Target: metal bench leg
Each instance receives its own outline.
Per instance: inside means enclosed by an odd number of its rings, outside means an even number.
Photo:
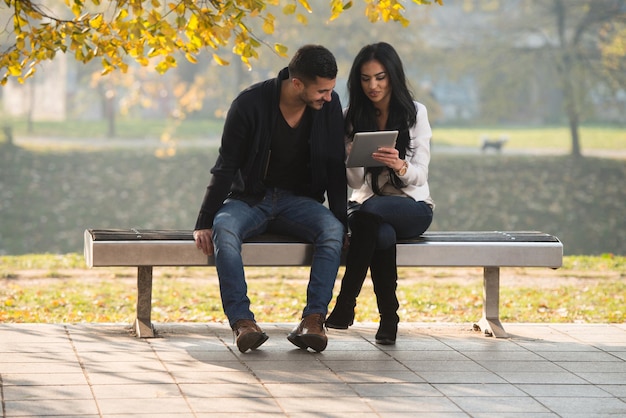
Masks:
[[[142,338],[154,338],[154,330],[151,323],[151,305],[152,279],[153,266],[138,266],[137,287],[138,292],[137,307],[137,317],[135,323],[135,329],[137,337]]]
[[[507,338],[508,336],[501,323],[499,317],[499,267],[484,267],[483,316],[481,320],[473,327],[482,330],[484,334],[494,336],[498,338]]]

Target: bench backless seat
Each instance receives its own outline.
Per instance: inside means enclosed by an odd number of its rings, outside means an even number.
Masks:
[[[473,326],[488,335],[508,337],[499,319],[499,271],[501,267],[539,267],[558,268],[562,265],[563,247],[559,239],[554,236],[538,231],[451,231],[447,232],[427,232],[418,239],[399,242],[397,248],[397,263],[399,267],[484,267],[483,292],[483,317]],[[213,256],[206,256],[196,248],[191,230],[87,229],[84,234],[84,254],[88,267],[101,267],[130,266],[138,268],[137,286],[138,290],[137,311],[135,330],[138,337],[148,338],[155,336],[151,320],[152,269],[158,266],[214,266]],[[289,237],[265,234],[243,243],[242,255],[245,266],[310,266],[313,246]]]

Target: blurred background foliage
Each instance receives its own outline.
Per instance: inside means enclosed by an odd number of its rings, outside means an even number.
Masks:
[[[158,158],[153,149],[146,147],[91,150],[32,149],[13,146],[0,146],[0,254],[51,253],[82,252],[83,230],[92,228],[192,229],[217,153],[216,145],[200,147],[181,147],[172,157]],[[556,235],[563,241],[565,253],[595,255],[606,253],[626,254],[626,218],[623,214],[626,200],[626,164],[624,159],[587,157],[578,158],[567,155],[541,155],[540,149],[529,155],[513,153],[479,153],[477,144],[472,152],[445,152],[455,147],[433,147],[430,174],[431,193],[437,205],[432,230],[539,230]]]
[[[433,230],[539,229],[561,237],[567,254],[626,253],[625,203],[626,97],[626,9],[625,0],[446,0],[443,5],[419,6],[406,1],[407,27],[397,22],[370,23],[365,15],[365,2],[354,2],[353,8],[332,21],[328,5],[311,4],[313,11],[303,19],[276,13],[272,33],[265,33],[262,19],[248,19],[249,29],[261,43],[250,69],[230,46],[219,48],[219,55],[231,65],[219,66],[210,51],[198,53],[192,62],[179,55],[176,66],[161,75],[150,67],[130,62],[126,73],[114,71],[102,77],[102,63],[95,60],[85,63],[59,52],[52,61],[38,65],[36,75],[22,84],[10,77],[0,94],[0,254],[82,252],[82,231],[86,228],[192,228],[214,159],[225,113],[236,94],[250,84],[274,76],[298,47],[306,43],[323,43],[335,54],[340,68],[336,89],[346,105],[345,77],[358,50],[367,43],[390,41],[400,53],[417,99],[427,105],[434,131],[431,176],[432,193],[437,205]],[[2,1],[0,8],[0,53],[5,53],[12,43],[12,10]],[[508,137],[504,154],[478,152],[481,137]],[[51,14],[66,6],[62,0],[41,2]],[[277,41],[289,48],[284,58],[271,47]],[[137,142],[137,146],[113,148],[119,142]],[[212,146],[188,146],[195,141],[209,142]],[[617,160],[596,158],[589,155],[618,156]],[[142,148],[144,140],[158,143]]]
[[[372,5],[388,5],[395,2],[354,1],[351,8],[335,19],[327,3],[298,2],[296,13],[282,13],[294,1],[269,1],[252,3],[267,6],[262,15],[241,13],[245,20],[248,36],[234,38],[214,51],[222,58],[216,61],[211,48],[194,51],[191,61],[167,42],[153,53],[173,54],[175,65],[168,60],[168,70],[162,75],[153,69],[162,57],[152,58],[145,67],[128,56],[124,71],[113,71],[102,77],[104,62],[94,59],[83,63],[72,54],[55,53],[53,61],[45,61],[36,66],[37,74],[21,85],[12,77],[0,91],[4,109],[0,116],[0,123],[9,124],[26,120],[27,134],[33,134],[33,123],[52,119],[72,123],[76,121],[106,121],[106,137],[124,135],[122,120],[139,118],[171,122],[158,134],[164,141],[175,140],[182,134],[177,130],[184,119],[221,120],[235,94],[252,83],[274,76],[299,46],[306,43],[318,43],[328,46],[337,58],[340,69],[336,88],[345,102],[346,75],[358,50],[365,44],[384,40],[394,45],[402,57],[417,99],[428,107],[431,121],[440,125],[481,126],[485,125],[566,126],[570,134],[569,148],[573,155],[579,155],[581,146],[580,124],[622,124],[626,123],[626,4],[624,0],[447,0],[442,7],[435,2],[426,6],[404,1],[404,15],[409,22],[370,22],[367,17]],[[0,3],[0,50],[2,56],[13,52],[12,9]],[[186,0],[170,16],[181,14],[176,23],[188,31],[194,9],[183,5],[192,1]],[[45,3],[44,12],[68,19],[65,1],[53,0]],[[90,2],[81,2],[86,18],[107,9],[105,4],[89,9]],[[133,4],[155,10],[167,10],[167,3],[142,1]],[[43,48],[59,48],[65,43],[59,39],[56,43],[42,43]],[[288,48],[286,53],[279,52],[273,47],[277,42]],[[127,4],[128,19],[135,18],[133,10]],[[266,13],[273,14],[269,32]],[[31,16],[33,30],[40,24]],[[29,0],[23,4],[39,4],[43,2]],[[220,61],[229,61],[228,67],[219,66]],[[237,42],[252,43],[244,49]],[[95,27],[87,25],[85,30],[97,31]]]

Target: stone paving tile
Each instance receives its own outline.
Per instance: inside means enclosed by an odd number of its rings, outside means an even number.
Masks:
[[[89,373],[89,378],[90,384],[96,385],[111,384],[125,385],[128,384],[155,384],[172,383],[172,376],[168,373],[164,371],[148,371],[146,372],[112,372],[108,373],[100,372],[95,372]]]
[[[534,414],[547,413],[551,411],[535,399],[529,396],[523,397],[504,397],[506,396],[499,397],[495,396],[483,397],[478,396],[474,397],[467,397],[454,397],[450,398],[458,407],[472,416],[479,413],[499,413],[499,414],[523,411],[528,416],[534,416]]]
[[[263,383],[222,383],[218,385],[210,384],[187,384],[179,385],[180,392],[184,394],[187,398],[263,398],[271,397],[270,393]]]
[[[161,363],[164,368],[173,373],[176,372],[218,372],[247,371],[248,369],[246,365],[233,359],[230,359],[234,361],[213,361],[211,362],[207,361],[201,362],[197,361],[179,362],[173,362]]]
[[[566,372],[542,372],[538,371],[534,372],[528,372],[518,371],[508,372],[504,371],[496,373],[501,377],[510,383],[517,384],[539,383],[542,384],[582,384],[587,383],[584,379],[574,374]]]
[[[480,383],[484,384],[493,383],[506,383],[506,380],[494,373],[487,371],[482,372],[446,371],[422,371],[418,374],[426,381],[435,384],[453,383],[460,384],[469,384]]]
[[[433,386],[427,383],[354,383],[349,386],[355,393],[364,398],[377,397],[429,397],[431,396],[438,397],[445,396]]]
[[[331,394],[334,396],[344,397],[357,396],[357,393],[352,385],[344,383],[309,383],[305,384],[299,383],[295,384],[287,383],[266,383],[264,385],[271,395],[277,398],[284,398],[289,397],[293,398],[306,397],[315,397],[322,398]]]
[[[367,418],[379,418],[382,416],[380,414],[372,412],[326,412],[322,415],[318,413],[297,412],[299,413],[292,413],[283,416],[293,418],[319,418],[321,415],[325,418],[343,418],[347,417],[360,418],[362,417]],[[394,418],[388,415],[385,415],[385,417]]]
[[[340,377],[332,371],[328,370],[312,370],[314,371],[303,369],[307,372],[295,371],[267,370],[256,371],[255,374],[259,380],[269,383],[298,383],[302,384],[306,383],[327,382],[341,382]]]
[[[21,385],[4,385],[3,390],[3,396],[5,401],[36,401],[46,399],[50,400],[81,399],[93,399],[93,396],[88,385],[84,384],[82,385],[31,385],[27,386]]]
[[[28,374],[22,373],[4,373],[1,367],[0,369],[0,375],[2,378],[2,386],[10,386],[14,385],[19,386],[41,386],[80,385],[88,384],[84,373],[70,373],[56,374],[40,373],[42,372]]]
[[[488,371],[488,368],[476,362],[469,360],[450,361],[442,360],[427,360],[425,361],[404,361],[402,364],[409,369],[417,373],[427,372],[425,373],[438,372],[462,372],[466,373],[471,372],[475,372],[479,373]]]
[[[596,398],[585,396],[584,398],[560,397],[551,397],[539,396],[535,398],[548,408],[561,416],[571,416],[590,417],[607,416],[622,417],[626,416],[626,403],[614,398]]]
[[[269,397],[227,398],[221,398],[217,401],[211,398],[188,398],[188,401],[193,411],[199,413],[229,413],[231,417],[239,417],[241,413],[247,413],[256,412],[270,414],[279,414],[284,413],[282,409],[274,398]]]
[[[397,413],[399,412],[412,413],[416,416],[422,416],[423,413],[431,412],[448,413],[455,413],[464,412],[452,401],[445,397],[436,397],[432,396],[426,397],[419,396],[409,397],[400,397],[386,396],[384,397],[370,397],[366,398],[367,404],[375,411],[385,416],[389,413]]]
[[[181,397],[181,389],[176,383],[163,383],[159,384],[151,383],[149,384],[126,384],[122,385],[116,384],[95,384],[90,387],[96,399],[120,399],[126,397],[137,399],[172,398]]]
[[[165,372],[167,369],[164,363],[157,360],[152,360],[150,361],[130,361],[108,362],[99,362],[95,361],[83,362],[82,366],[87,374],[110,373],[134,373],[157,372]]]
[[[591,398],[612,397],[611,393],[597,386],[590,384],[558,385],[560,384],[551,385],[543,384],[521,384],[523,385],[518,385],[519,389],[534,397],[562,397]]]
[[[621,384],[598,384],[597,386],[602,389],[606,391],[614,396],[624,398],[623,400],[626,402],[626,381]]]
[[[81,417],[87,415],[93,415],[98,416],[99,412],[95,400],[91,399],[85,400],[63,399],[39,399],[36,401],[29,400],[19,401],[8,401],[4,403],[7,417],[28,416],[77,416]]]
[[[617,361],[575,361],[561,362],[561,361],[554,363],[563,369],[579,374],[580,373],[588,373],[592,372],[599,373],[605,373],[609,374],[614,373],[624,375],[626,375],[626,362],[615,359]]]
[[[44,362],[39,361],[37,362],[23,362],[7,363],[3,364],[2,369],[3,373],[12,374],[36,374],[41,373],[42,370],[49,374],[61,374],[82,373],[81,365],[75,362],[61,361],[56,362],[49,360]]]
[[[350,383],[422,383],[426,380],[414,372],[408,371],[378,371],[375,373],[371,373],[356,371],[343,371],[338,376],[343,382]]]
[[[493,384],[489,383],[483,384],[454,384],[447,383],[443,384],[435,384],[432,386],[444,395],[450,397],[461,397],[465,396],[472,397],[510,397],[517,396],[524,397],[529,395],[520,387],[507,383],[497,383]]]
[[[99,407],[103,415],[123,415],[131,411],[141,412],[143,414],[168,414],[175,417],[178,414],[188,413],[192,414],[193,412],[186,400],[182,398],[153,398],[148,402],[144,399],[140,398],[136,399],[125,397],[119,399],[107,398],[98,400]]]
[[[603,384],[626,385],[626,373],[618,373],[596,372],[578,372],[577,375],[581,378],[590,383],[598,385]]]
[[[244,371],[212,372],[186,371],[183,372],[175,371],[171,373],[171,374],[174,381],[179,384],[217,384],[215,385],[226,383],[258,383],[259,379],[251,373]]]
[[[236,415],[237,418],[268,418],[283,417],[287,417],[287,415],[275,412],[252,412],[248,413],[244,412],[238,412]],[[228,412],[224,412],[220,413],[212,412],[206,413],[198,412],[194,414],[194,418],[233,418],[233,414]],[[304,416],[299,418],[305,418]],[[310,418],[315,418],[314,416]],[[179,418],[179,416],[175,417]]]
[[[319,416],[323,416],[328,413],[362,413],[373,412],[373,410],[364,399],[357,397],[344,397],[332,395],[318,398],[314,397],[279,397],[275,398],[280,407],[289,415],[303,413],[315,413]]]
[[[329,347],[321,353],[297,349],[284,338],[296,324],[261,324],[271,339],[257,351],[241,354],[233,343],[232,333],[226,324],[157,324],[159,338],[139,339],[132,337],[127,324],[0,324],[0,416],[147,417],[296,417],[466,417],[603,417],[626,416],[626,324],[505,324],[511,337],[507,339],[487,338],[464,324],[402,324],[396,346],[378,346],[372,341],[378,324],[358,324],[347,331],[329,331]]]
[[[500,374],[503,373],[513,373],[517,372],[530,373],[534,372],[541,373],[557,373],[562,372],[565,370],[557,364],[543,360],[539,360],[535,361],[480,361],[479,363],[486,369]]]
[[[339,374],[347,371],[355,371],[374,374],[385,371],[392,371],[400,372],[410,370],[407,366],[393,359],[389,359],[387,360],[371,360],[367,361],[353,360],[323,360],[323,364]]]

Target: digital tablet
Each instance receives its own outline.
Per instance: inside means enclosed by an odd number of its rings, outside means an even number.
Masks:
[[[371,157],[372,153],[376,152],[379,147],[395,147],[395,142],[399,131],[376,131],[374,132],[359,132],[354,135],[351,151],[346,162],[346,167],[366,167],[383,166],[384,164],[375,160]]]

